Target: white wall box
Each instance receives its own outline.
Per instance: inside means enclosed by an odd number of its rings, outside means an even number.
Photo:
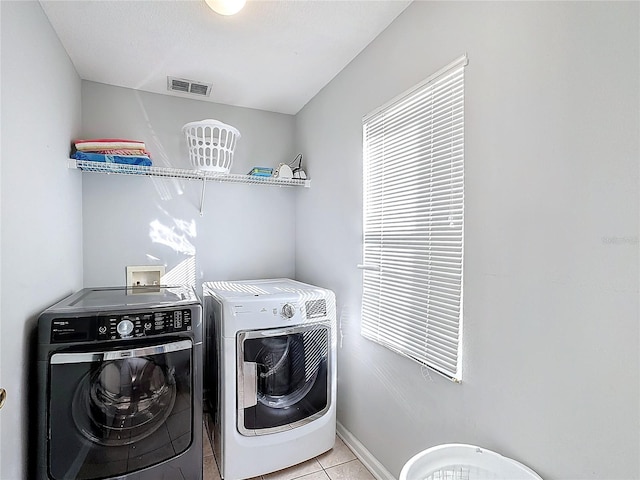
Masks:
[[[126,285],[132,287],[143,287],[161,285],[165,271],[165,266],[149,265],[142,265],[140,266],[126,266]]]

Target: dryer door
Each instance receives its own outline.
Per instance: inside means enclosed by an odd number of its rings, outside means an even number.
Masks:
[[[237,336],[237,375],[238,430],[242,435],[250,436],[274,433],[301,426],[323,415],[330,406],[330,388],[329,369],[330,328],[329,324],[313,324],[298,327],[239,332]]]

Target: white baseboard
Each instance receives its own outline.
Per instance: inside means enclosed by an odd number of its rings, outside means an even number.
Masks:
[[[338,435],[349,448],[353,451],[356,456],[372,474],[378,480],[395,480],[397,479],[372,455],[358,439],[339,422],[338,421],[336,429]]]

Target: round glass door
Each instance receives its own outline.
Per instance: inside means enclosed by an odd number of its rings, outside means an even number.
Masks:
[[[87,374],[76,391],[73,402],[73,417],[79,429],[89,440],[102,445],[123,446],[142,440],[152,434],[166,421],[174,406],[176,395],[175,371],[159,365],[149,358],[126,358],[128,359],[110,361],[99,365],[94,371]]]
[[[261,339],[262,344],[256,359],[257,367],[257,401],[270,407],[287,408],[296,403],[305,396],[313,385],[318,372],[318,366],[314,365],[311,370],[309,380],[305,374],[305,353],[302,333],[280,337]]]
[[[303,425],[328,408],[329,394],[328,367],[329,327],[323,324],[295,328],[239,332],[238,341],[240,353],[238,371],[238,430],[245,435],[266,434]]]

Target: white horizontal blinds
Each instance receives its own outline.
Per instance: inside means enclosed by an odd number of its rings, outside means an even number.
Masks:
[[[416,360],[457,381],[461,380],[460,361],[462,298],[464,168],[464,68],[465,56],[416,88],[365,118],[363,123],[364,149],[364,224],[362,326],[361,331],[364,336]]]

